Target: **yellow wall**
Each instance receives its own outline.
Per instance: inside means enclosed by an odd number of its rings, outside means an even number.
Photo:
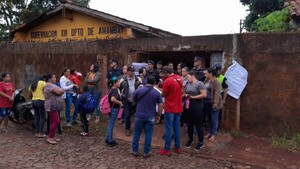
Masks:
[[[21,32],[16,32],[14,39],[15,42],[22,42],[26,41],[37,42],[60,41],[73,40],[82,40],[105,39],[123,38],[125,39],[132,38],[132,33],[131,28],[121,26],[80,13],[72,11],[66,11],[66,16],[70,19],[72,15],[73,20],[65,18],[62,18],[62,14],[63,13],[59,12],[55,15],[43,23],[33,28],[29,31],[25,33]]]

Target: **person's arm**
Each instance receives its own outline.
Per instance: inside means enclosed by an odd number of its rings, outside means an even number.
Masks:
[[[203,90],[199,90],[200,94],[195,96],[189,96],[189,99],[202,99],[207,97],[207,90],[205,89],[201,89]]]
[[[123,106],[122,102],[118,100],[117,100],[115,96],[112,96],[111,98],[111,102],[117,104],[121,105],[119,106],[122,107]]]
[[[213,103],[213,109],[217,109],[217,105],[220,99],[221,93],[220,95],[221,91],[220,93],[221,89],[221,85],[220,84],[216,79],[213,83],[212,87],[214,88],[212,89],[213,91],[214,92],[212,96],[213,96],[212,101],[213,99],[212,105]]]
[[[6,94],[1,91],[0,90],[0,94],[1,96],[10,100],[13,100],[13,96],[10,96]]]
[[[52,92],[56,95],[58,96],[62,96],[64,93],[64,92],[61,88],[57,87],[53,88]]]
[[[60,85],[61,89],[65,91],[73,88],[75,86],[73,84],[68,86],[66,86],[66,78],[65,77],[61,77],[60,80]]]
[[[223,104],[225,104],[228,92],[228,86],[226,77],[225,76],[222,84],[222,86],[224,91],[222,100],[223,100]]]

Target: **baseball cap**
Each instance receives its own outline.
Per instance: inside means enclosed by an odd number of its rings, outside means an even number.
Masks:
[[[195,56],[193,61],[195,62],[198,61],[203,61],[203,57],[199,56]]]
[[[214,64],[213,68],[219,70],[223,69],[222,68],[222,66],[221,65],[217,63],[218,64]]]
[[[127,69],[127,71],[130,71],[134,72],[135,70],[136,69],[132,66],[129,66]]]
[[[148,64],[150,64],[154,65],[154,61],[152,60],[148,60]]]

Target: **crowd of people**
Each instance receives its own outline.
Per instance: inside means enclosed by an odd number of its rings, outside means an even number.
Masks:
[[[164,138],[166,143],[163,148],[157,151],[157,154],[171,156],[171,150],[172,140],[175,141],[175,153],[181,153],[180,132],[180,127],[185,127],[188,134],[188,140],[185,146],[190,149],[194,142],[194,134],[196,133],[198,137],[198,141],[193,150],[198,151],[204,147],[204,139],[214,142],[217,138],[217,133],[220,126],[221,114],[222,108],[227,96],[227,87],[226,78],[220,74],[221,65],[217,64],[210,68],[204,68],[204,58],[196,55],[194,59],[194,67],[190,70],[184,62],[179,62],[175,71],[173,63],[169,62],[164,67],[162,61],[155,62],[151,60],[147,60],[147,67],[142,67],[137,70],[133,65],[125,65],[121,69],[116,58],[109,61],[110,66],[108,70],[106,78],[101,77],[98,63],[92,63],[85,79],[82,79],[82,74],[75,69],[64,68],[60,78],[57,82],[55,74],[45,75],[32,83],[29,88],[32,104],[35,111],[35,136],[41,138],[47,138],[47,142],[51,144],[56,144],[61,140],[55,136],[56,129],[60,135],[62,132],[60,112],[64,110],[67,126],[70,127],[77,124],[77,114],[79,113],[83,129],[82,136],[89,136],[89,131],[88,126],[91,119],[91,113],[84,110],[82,105],[90,94],[97,103],[95,110],[95,123],[99,123],[100,113],[99,103],[102,93],[107,93],[111,109],[108,118],[108,122],[105,143],[112,147],[118,144],[113,137],[114,125],[119,117],[119,124],[124,124],[124,133],[127,137],[133,134],[132,147],[132,153],[136,158],[139,154],[138,148],[141,134],[143,130],[145,134],[145,143],[142,157],[147,158],[150,154],[152,138],[155,124],[159,124],[164,122],[165,130]],[[0,88],[0,126],[3,120],[4,122],[5,131],[7,131],[8,113],[12,107],[14,87],[8,73],[3,73],[1,77]],[[99,83],[106,79],[109,91],[101,91]],[[47,132],[44,131],[44,124],[47,120]],[[134,127],[131,126],[132,117],[134,117]],[[138,75],[134,73],[138,71]]]

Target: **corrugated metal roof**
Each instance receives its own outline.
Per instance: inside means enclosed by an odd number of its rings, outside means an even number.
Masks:
[[[289,12],[292,18],[295,17],[299,17],[300,15],[300,0],[286,0],[285,4],[283,5],[286,7],[288,7]]]
[[[133,29],[141,32],[147,34],[151,35],[155,37],[171,37],[182,36],[177,34],[176,34],[156,28],[139,23],[135,22],[116,16],[110,14],[85,7],[76,5],[71,3],[63,3],[65,4],[60,4],[59,6],[52,10],[41,15],[25,24],[21,25],[12,31],[11,30],[12,34],[13,34],[19,31],[22,32],[26,32],[33,28],[34,27],[42,23],[60,11],[64,8],[91,16],[97,18],[113,23],[123,26],[131,27]]]

